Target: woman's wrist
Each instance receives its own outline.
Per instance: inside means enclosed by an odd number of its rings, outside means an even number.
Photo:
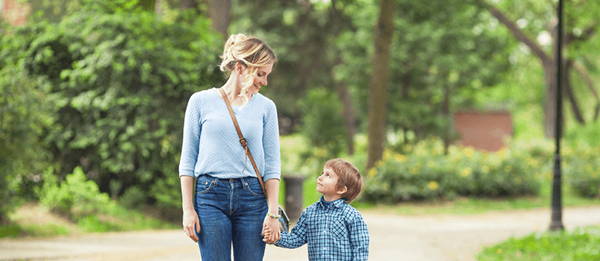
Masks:
[[[279,219],[281,216],[277,214],[277,215],[272,214],[268,212],[267,211],[266,216],[276,219]]]

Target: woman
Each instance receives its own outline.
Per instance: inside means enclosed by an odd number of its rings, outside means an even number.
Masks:
[[[230,36],[224,47],[220,69],[228,75],[228,80],[222,87],[201,91],[192,95],[186,108],[183,132],[183,143],[179,169],[181,183],[183,215],[183,227],[186,235],[199,244],[202,260],[230,260],[232,243],[234,260],[262,260],[265,247],[262,236],[264,227],[279,232],[277,219],[280,170],[279,135],[276,107],[271,100],[258,93],[260,88],[267,85],[267,78],[277,60],[275,53],[259,38],[238,34]],[[267,203],[256,174],[241,144],[224,99],[230,101],[241,130],[265,183]],[[273,243],[279,239],[280,233],[266,237],[266,243]],[[194,177],[197,179],[194,196]],[[224,90],[226,95],[222,97],[220,89]]]

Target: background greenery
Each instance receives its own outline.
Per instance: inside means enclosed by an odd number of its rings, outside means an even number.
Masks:
[[[511,207],[538,207],[550,204],[541,199],[549,195],[554,149],[553,140],[546,138],[545,116],[548,87],[543,64],[531,47],[523,43],[491,10],[504,13],[521,33],[530,37],[538,47],[552,57],[552,37],[546,26],[554,25],[555,1],[479,1],[437,0],[424,2],[397,0],[393,20],[395,29],[391,45],[384,153],[374,168],[367,169],[367,124],[369,88],[372,65],[374,29],[380,0],[295,1],[231,0],[229,33],[243,32],[263,37],[280,58],[267,87],[260,91],[277,103],[281,130],[282,174],[304,174],[304,205],[317,201],[316,179],[328,159],[341,156],[354,162],[365,177],[364,194],[353,204],[361,207],[426,205],[436,201],[460,205],[467,201],[471,209],[488,200],[504,200]],[[84,231],[99,231],[170,227],[160,220],[180,222],[180,192],[177,172],[185,107],[191,93],[223,84],[224,79],[217,66],[225,35],[212,28],[209,16],[210,1],[194,0],[195,6],[185,6],[186,1],[155,1],[29,0],[33,12],[26,26],[14,27],[3,22],[0,31],[0,223],[8,231],[33,231],[19,226],[12,210],[31,201],[80,225]],[[571,64],[568,72],[571,95],[565,95],[563,170],[568,199],[583,204],[597,204],[600,193],[600,124],[598,120],[599,44],[599,4],[594,1],[567,0],[565,31],[570,40],[565,53]],[[452,129],[452,113],[463,110],[502,110],[510,112],[515,130],[505,149],[494,153],[457,145],[458,136]],[[150,218],[139,227],[130,227],[107,216],[140,218],[150,210],[157,219]]]
[[[599,260],[600,254],[596,246],[600,241],[600,227],[596,226],[590,226],[588,227],[578,228],[573,231],[569,232],[534,233],[520,238],[512,238],[499,244],[486,248],[477,256],[478,260],[486,261],[497,260]]]

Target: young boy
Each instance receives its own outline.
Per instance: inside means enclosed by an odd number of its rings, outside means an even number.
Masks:
[[[282,230],[280,239],[275,242],[276,246],[287,248],[297,248],[308,243],[308,250],[309,260],[330,260],[334,261],[349,260],[368,260],[369,235],[367,226],[359,212],[353,207],[348,204],[358,196],[362,187],[361,175],[356,167],[347,161],[339,158],[330,160],[326,163],[322,174],[317,181],[317,191],[323,195],[319,201],[306,208],[299,218],[297,225],[288,233]],[[266,231],[265,239],[273,231]]]

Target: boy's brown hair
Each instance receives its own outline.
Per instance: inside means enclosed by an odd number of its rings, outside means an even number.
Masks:
[[[333,170],[338,177],[338,181],[336,189],[341,189],[345,187],[348,189],[342,196],[342,197],[346,203],[350,203],[358,196],[362,189],[362,177],[358,169],[354,165],[349,162],[345,160],[340,158],[335,158],[337,159],[332,159],[326,162],[325,167]]]

